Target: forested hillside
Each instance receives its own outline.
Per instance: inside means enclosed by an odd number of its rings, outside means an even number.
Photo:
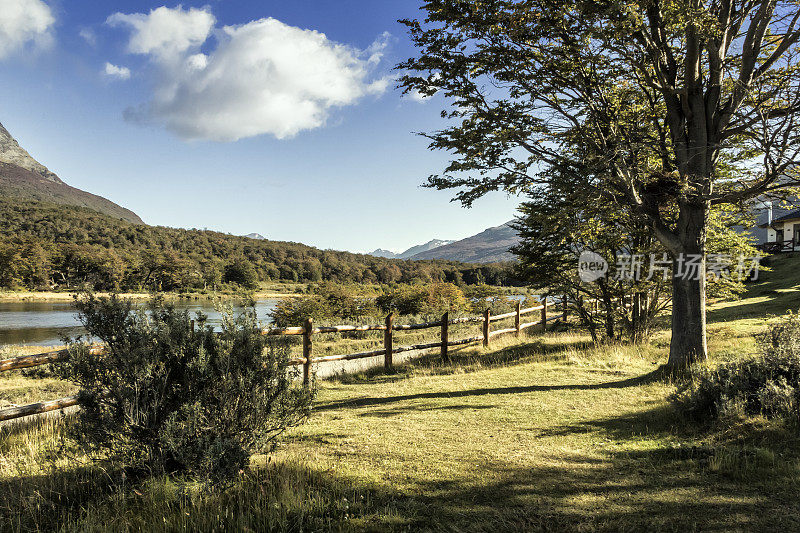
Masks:
[[[8,288],[65,289],[86,285],[98,290],[189,290],[218,289],[227,284],[255,288],[260,281],[274,280],[373,283],[447,281],[459,284],[486,283],[502,285],[512,284],[509,264],[474,265],[445,261],[403,261],[337,251],[321,250],[302,244],[251,239],[211,231],[189,230],[135,224],[77,207],[0,199],[0,286]]]

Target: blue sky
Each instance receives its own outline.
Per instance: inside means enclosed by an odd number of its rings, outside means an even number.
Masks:
[[[0,12],[0,120],[29,152],[71,185],[102,195],[136,211],[148,224],[206,228],[237,234],[258,232],[272,239],[302,242],[323,248],[368,251],[378,247],[400,250],[433,238],[460,239],[511,219],[518,201],[497,193],[480,200],[469,211],[449,201],[453,193],[420,188],[426,177],[443,169],[447,155],[428,151],[426,140],[413,134],[442,126],[438,113],[445,102],[438,96],[422,101],[400,95],[391,79],[391,67],[414,52],[398,18],[417,16],[419,3],[375,0],[299,1],[218,1],[174,4],[75,0],[1,0],[13,7]],[[4,26],[3,17],[18,18]]]

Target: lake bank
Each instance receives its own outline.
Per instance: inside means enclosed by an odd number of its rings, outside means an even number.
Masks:
[[[24,300],[0,301],[0,347],[11,345],[25,345],[54,346],[62,344],[64,336],[73,337],[83,334],[84,330],[79,320],[72,300],[63,300],[32,299]],[[200,312],[207,316],[209,324],[218,327],[221,323],[221,313],[216,300],[208,298],[175,298],[170,300],[177,309],[188,311],[191,315]],[[260,320],[268,322],[270,313],[281,298],[255,298],[255,308]],[[134,301],[136,306],[140,307],[146,305],[148,294]]]
[[[72,302],[78,292],[27,291],[0,291],[0,302]],[[233,299],[243,296],[235,294],[165,293],[160,294],[166,298],[172,300],[198,300]],[[251,295],[255,300],[268,299],[295,298],[303,296],[303,294],[268,291],[257,291]],[[136,300],[146,300],[152,297],[152,293],[119,293],[120,297]],[[97,292],[97,296],[107,296],[111,293]]]

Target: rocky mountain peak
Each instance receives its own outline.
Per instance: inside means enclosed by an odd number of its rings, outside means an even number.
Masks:
[[[39,175],[48,181],[59,184],[63,183],[56,174],[52,172],[46,167],[37,161],[24,149],[19,144],[0,122],[0,162],[16,166],[35,173]]]

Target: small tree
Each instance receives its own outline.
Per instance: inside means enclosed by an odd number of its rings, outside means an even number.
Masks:
[[[465,311],[469,309],[469,303],[460,288],[454,284],[442,282],[423,285],[401,285],[394,288],[377,297],[376,304],[384,313],[395,312],[401,315],[437,315],[446,311]]]
[[[309,287],[311,294],[303,297],[282,300],[269,313],[273,323],[278,327],[297,326],[302,326],[305,320],[310,318],[316,321],[324,321],[334,319],[349,321],[355,321],[377,316],[377,309],[373,298],[365,293],[364,289],[356,285],[348,285],[325,282]]]
[[[238,284],[247,289],[256,289],[258,286],[258,275],[254,266],[249,260],[243,257],[239,257],[232,260],[226,264],[224,278],[226,282]]]
[[[59,367],[62,376],[80,386],[79,401],[82,408],[71,436],[93,456],[117,462],[135,473],[169,474],[178,473],[202,479],[225,480],[247,466],[251,455],[269,451],[281,433],[302,421],[309,412],[312,393],[294,383],[293,377],[287,369],[288,349],[285,344],[269,341],[261,332],[254,310],[250,309],[237,316],[230,312],[224,315],[221,333],[215,332],[202,315],[198,315],[198,328],[194,329],[188,313],[154,298],[147,309],[134,309],[131,302],[114,296],[103,298],[88,295],[77,301],[79,316],[89,335],[106,344],[103,355],[92,355],[87,344],[78,339],[69,344],[70,359]]]
[[[662,273],[652,276],[643,260],[652,256],[660,257],[664,251],[649,234],[643,224],[626,213],[607,208],[600,203],[571,202],[561,197],[560,204],[555,202],[551,190],[549,194],[532,197],[520,207],[520,215],[514,225],[521,237],[520,244],[511,250],[519,257],[519,274],[535,288],[550,291],[553,295],[567,296],[577,317],[596,342],[601,340],[616,341],[625,338],[634,342],[645,340],[648,336],[655,316],[665,308],[664,296],[669,286]],[[609,273],[591,282],[582,281],[578,273],[578,256],[583,251],[595,252],[610,263]],[[616,265],[623,267],[617,271]]]

